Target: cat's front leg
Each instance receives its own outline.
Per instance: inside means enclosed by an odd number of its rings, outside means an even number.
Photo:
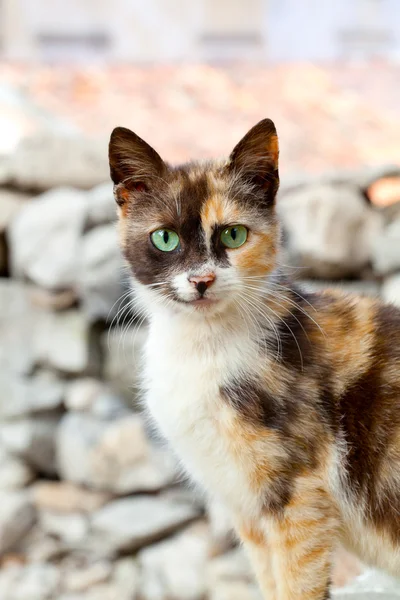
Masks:
[[[266,600],[278,600],[274,576],[272,569],[272,558],[266,530],[266,524],[263,519],[255,521],[255,520],[238,519],[237,524],[237,529],[249,557],[259,585],[263,595]]]
[[[325,600],[330,598],[330,583],[332,556],[337,542],[338,520],[336,510],[327,492],[320,486],[315,487],[305,480],[280,515],[268,517],[268,534],[271,546],[271,565],[276,587],[276,599],[281,600]]]

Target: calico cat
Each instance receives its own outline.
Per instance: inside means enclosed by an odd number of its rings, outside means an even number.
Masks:
[[[169,166],[147,143],[127,129],[117,128],[112,132],[109,149],[110,166],[119,215],[121,247],[132,273],[136,298],[149,318],[149,334],[145,350],[144,381],[149,412],[182,461],[187,473],[213,496],[224,503],[251,558],[264,597],[273,600],[322,600],[329,597],[332,554],[339,540],[366,561],[400,576],[400,311],[371,299],[347,296],[336,292],[310,294],[298,289],[284,274],[279,263],[280,230],[274,204],[278,185],[278,141],[274,123],[266,118],[249,131],[225,161]]]

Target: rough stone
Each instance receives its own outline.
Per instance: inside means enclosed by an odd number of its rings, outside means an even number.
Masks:
[[[85,138],[78,135],[66,135],[59,132],[44,132],[23,139],[12,156],[8,166],[8,178],[7,183],[22,189],[43,191],[58,186],[71,186],[85,189],[89,189],[100,183],[107,181],[109,176],[109,169],[107,157],[107,141]]]
[[[0,281],[0,338],[2,342],[0,345],[0,372],[4,374],[10,374],[25,375],[31,373],[35,364],[35,358],[32,340],[34,336],[35,326],[26,286],[17,282],[8,279],[4,279]]]
[[[302,187],[283,194],[277,206],[283,225],[286,240],[287,258],[292,265],[305,267],[302,271],[303,276],[335,279],[352,275],[359,275],[362,270],[367,268],[371,260],[374,241],[383,229],[383,218],[380,212],[369,205],[357,186],[325,184],[315,184]]]
[[[37,508],[60,513],[90,513],[98,509],[108,502],[111,498],[110,494],[86,489],[73,483],[63,481],[59,482],[52,482],[43,480],[36,483],[32,489],[32,500]]]
[[[35,511],[27,492],[23,491],[19,492],[2,491],[0,494],[0,554],[14,547],[29,531],[33,525],[35,518]],[[1,598],[5,597],[0,593]]]
[[[110,579],[113,571],[113,567],[110,561],[100,561],[89,566],[66,574],[63,582],[66,589],[70,592],[80,592],[88,590],[94,586],[107,581]]]
[[[89,325],[81,312],[75,309],[71,309],[60,313],[43,312],[39,322],[36,327],[35,344],[35,363],[45,366],[70,374],[79,374],[89,370],[90,363],[89,350]]]
[[[51,475],[55,475],[55,437],[59,419],[57,415],[43,413],[40,417],[32,417],[14,421],[0,423],[0,443],[11,453],[20,457],[39,471]]]
[[[11,280],[0,281],[0,335],[2,342],[0,346],[0,372],[21,375],[28,375],[38,366],[52,368],[70,374],[76,374],[83,373],[92,367],[89,358],[90,328],[83,314],[77,310],[68,310],[60,313],[48,312],[33,306],[29,299],[29,287]]]
[[[88,521],[86,517],[81,514],[77,513],[61,514],[44,510],[38,512],[38,522],[43,531],[48,534],[56,537],[66,544],[73,545],[78,544],[84,540],[88,532]]]
[[[31,482],[35,477],[35,472],[26,462],[10,453],[4,448],[0,446],[0,490],[15,490],[23,488]]]
[[[381,233],[375,238],[373,246],[373,254],[372,259],[374,270],[381,275],[386,275],[400,269],[400,213],[391,223],[387,225]]]
[[[199,516],[199,510],[190,503],[167,500],[161,496],[155,497],[141,495],[117,500],[107,505],[95,513],[92,518],[92,532],[98,537],[106,536],[117,550],[135,550],[165,537]]]
[[[233,525],[226,509],[224,505],[216,500],[212,500],[207,507],[207,514],[210,526],[212,545],[210,549],[210,554],[213,556],[217,556],[226,552],[234,547],[237,543],[237,539],[233,529]]]
[[[189,527],[182,534],[143,549],[138,554],[138,560],[141,571],[141,577],[140,596],[145,600],[202,600],[205,596],[207,591],[206,578],[206,565],[209,549],[209,529],[206,523],[200,522]]]
[[[41,372],[29,378],[13,377],[8,373],[0,373],[0,419],[11,419],[25,416],[43,411],[51,410],[61,407],[64,395],[65,386],[53,373],[47,372]]]
[[[0,597],[5,600],[51,600],[58,598],[58,594],[60,581],[60,573],[56,566],[43,564],[32,564],[24,566],[16,566],[0,571]]]
[[[74,286],[79,266],[81,249],[81,239],[85,225],[87,212],[86,197],[84,193],[77,190],[66,188],[62,188],[47,192],[24,207],[13,221],[9,229],[11,269],[13,275],[20,278],[27,278],[38,285],[52,289],[61,289]]]
[[[400,307],[400,273],[398,273],[386,278],[382,288],[382,296],[385,301]],[[400,247],[399,250],[400,253]]]
[[[92,227],[116,221],[117,216],[116,205],[113,193],[113,186],[111,182],[102,184],[100,184],[92,189],[87,193],[88,215],[88,226]]]
[[[138,415],[130,415],[111,422],[106,422],[85,414],[71,413],[65,415],[62,419],[57,438],[57,451],[58,471],[63,478],[69,481],[89,485],[95,489],[113,492],[118,494],[142,491],[155,491],[170,483],[174,477],[174,464],[169,456],[152,448],[146,438],[142,418]]]
[[[9,269],[8,260],[9,253],[6,232],[7,228],[18,213],[23,207],[25,202],[28,197],[12,191],[5,190],[0,188],[0,275],[6,275]]]
[[[87,377],[73,381],[69,387],[65,402],[66,408],[72,411],[90,413],[100,419],[107,420],[113,420],[131,413],[121,398],[114,393],[110,388],[100,381],[93,378]]]
[[[334,591],[333,597],[336,600],[395,600],[400,598],[400,581],[389,576],[377,570],[368,569],[355,580],[343,589]]]
[[[114,224],[109,224],[96,227],[84,235],[82,241],[81,258],[78,279],[78,291],[83,303],[83,308],[90,319],[94,320],[99,319],[107,320],[115,315],[118,305],[118,301],[123,293],[122,280],[122,275],[124,264],[119,248],[116,228]]]

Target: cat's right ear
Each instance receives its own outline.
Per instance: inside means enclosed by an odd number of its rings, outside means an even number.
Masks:
[[[109,155],[110,173],[114,186],[116,201],[120,206],[124,205],[132,194],[139,194],[150,189],[162,178],[167,167],[157,152],[148,144],[133,132],[126,128],[121,127],[117,127],[112,132],[109,144]]]

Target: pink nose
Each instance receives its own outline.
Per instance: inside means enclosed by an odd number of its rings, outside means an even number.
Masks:
[[[189,277],[189,280],[199,292],[202,296],[205,293],[206,289],[212,285],[216,278],[215,274],[210,273],[202,276],[195,276]]]

